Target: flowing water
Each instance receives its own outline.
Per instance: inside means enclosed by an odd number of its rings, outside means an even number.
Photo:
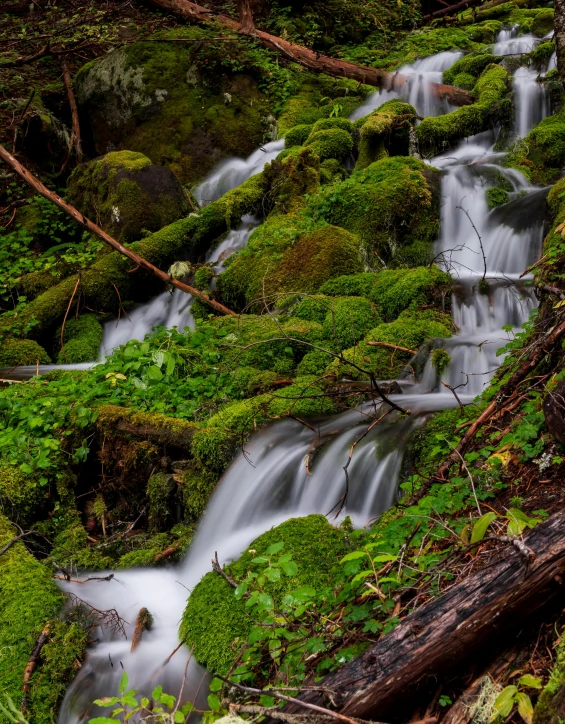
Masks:
[[[132,685],[147,690],[158,683],[171,693],[177,692],[187,658],[182,648],[164,668],[163,660],[178,644],[177,630],[187,594],[209,568],[215,550],[223,562],[239,555],[257,535],[290,517],[333,510],[346,489],[343,470],[351,443],[367,428],[367,415],[375,414],[375,405],[366,403],[354,410],[313,422],[314,431],[292,420],[280,420],[255,434],[225,474],[212,497],[185,560],[176,568],[119,570],[111,581],[94,581],[81,585],[66,583],[62,586],[101,610],[115,607],[127,621],[129,641],[139,608],[146,606],[156,621],[134,654],[129,652],[130,642],[103,631],[67,694],[59,718],[60,724],[84,722],[95,713],[88,708],[94,697],[114,694],[123,669],[127,670]],[[437,243],[438,262],[457,279],[452,301],[453,317],[459,333],[451,339],[435,341],[448,349],[452,360],[442,379],[450,385],[459,387],[459,397],[467,403],[484,388],[500,361],[495,352],[513,335],[502,327],[518,329],[536,304],[525,280],[518,277],[540,253],[545,190],[530,187],[520,174],[501,165],[503,155],[493,151],[496,131],[465,139],[464,143],[430,162],[443,171],[441,233]],[[357,526],[364,526],[395,502],[405,443],[411,432],[425,421],[425,414],[455,405],[454,396],[441,384],[429,360],[419,380],[413,378],[410,366],[399,383],[403,393],[391,397],[413,414],[401,419],[393,412],[357,445],[349,470],[350,488],[343,514],[350,515]],[[353,117],[366,114],[390,97],[410,98],[422,112],[441,113],[447,109],[431,95],[430,85],[460,54],[443,54],[415,64],[400,88],[372,95]],[[200,200],[211,200],[257,171],[275,147],[269,144],[246,161],[226,162],[200,187]],[[177,304],[172,298],[160,297],[141,308],[139,319],[130,313],[131,324],[141,323],[159,299],[161,319],[189,318],[189,307]],[[244,246],[256,219],[245,219],[241,229],[232,232],[208,259],[221,268],[221,259],[231,248]],[[517,104],[516,127],[521,136],[543,113],[538,95],[523,93],[535,107],[525,121],[526,100]],[[204,696],[206,674],[192,661],[188,668],[185,697]],[[485,193],[488,188],[499,185],[502,178],[509,189],[509,202],[496,209],[488,209]],[[512,29],[501,34],[495,47],[499,53],[525,47]],[[104,344],[116,345],[109,332]]]

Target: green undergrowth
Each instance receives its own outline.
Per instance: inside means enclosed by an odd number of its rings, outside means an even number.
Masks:
[[[506,158],[506,164],[521,171],[531,182],[542,185],[547,185],[557,180],[565,163],[565,116],[563,111],[544,119],[523,139],[517,142]]]

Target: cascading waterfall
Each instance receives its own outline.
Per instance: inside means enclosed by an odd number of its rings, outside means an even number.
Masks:
[[[314,422],[315,431],[289,419],[276,422],[255,434],[218,484],[184,562],[177,568],[120,570],[110,582],[62,583],[63,587],[100,609],[115,607],[128,622],[129,640],[139,608],[145,605],[156,619],[152,631],[146,633],[134,655],[129,652],[130,643],[103,632],[68,691],[59,718],[60,724],[82,723],[95,713],[89,706],[95,697],[113,694],[124,668],[134,688],[149,689],[158,683],[171,692],[176,692],[188,657],[182,648],[163,669],[162,661],[178,644],[177,629],[188,592],[209,568],[215,550],[223,562],[239,555],[257,535],[290,517],[331,511],[346,489],[343,469],[351,443],[366,430],[368,412],[374,412],[374,404],[366,403],[354,410]],[[518,172],[502,167],[503,154],[493,152],[495,133],[487,133],[464,141],[459,147],[431,161],[432,165],[443,170],[441,232],[437,245],[438,261],[457,279],[452,304],[454,320],[460,332],[453,339],[437,341],[448,349],[452,360],[442,379],[453,387],[464,384],[458,392],[462,402],[468,402],[483,389],[500,360],[495,353],[513,335],[502,327],[518,329],[536,303],[520,274],[538,256],[541,242],[545,190],[531,187]],[[399,382],[403,392],[391,398],[414,414],[400,420],[394,411],[358,444],[349,469],[350,489],[342,515],[350,515],[358,526],[363,526],[395,502],[405,441],[427,413],[455,405],[454,397],[439,381],[429,361],[419,382],[407,376]],[[441,53],[404,84],[403,92],[420,104],[441,113],[430,94],[428,73],[439,73],[438,66],[448,62]],[[193,699],[205,689],[205,673],[192,661],[188,668],[185,697]],[[509,191],[509,203],[489,211],[485,191],[500,184],[501,177]],[[218,263],[231,245],[244,244],[245,230],[232,233],[209,259]],[[377,92],[353,115],[358,118],[400,92]],[[497,38],[498,49],[523,41],[510,30]],[[227,184],[235,183],[228,161],[214,173]],[[211,197],[215,195],[210,179],[200,187]],[[452,53],[451,63],[460,55]]]

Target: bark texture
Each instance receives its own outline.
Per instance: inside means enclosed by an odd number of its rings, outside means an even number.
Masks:
[[[554,24],[555,34],[554,36],[556,45],[557,65],[558,72],[562,82],[565,82],[565,0],[554,0]]]
[[[325,678],[320,685],[336,692],[336,710],[347,716],[391,722],[402,721],[406,710],[413,711],[414,704],[422,698],[431,697],[444,676],[451,676],[456,668],[483,647],[489,648],[492,642],[520,625],[535,611],[555,598],[564,596],[565,550],[565,510],[554,515],[534,529],[523,541],[535,556],[532,561],[513,545],[501,550],[486,567],[451,588],[447,593],[407,617],[391,632],[364,653]],[[310,703],[323,704],[325,700],[320,692],[309,692],[299,698]],[[299,712],[301,708],[294,704],[284,707],[287,712]]]

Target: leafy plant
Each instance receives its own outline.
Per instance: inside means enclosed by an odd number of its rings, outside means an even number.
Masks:
[[[494,702],[494,713],[489,721],[493,722],[499,719],[504,720],[509,716],[515,707],[517,707],[518,712],[526,724],[532,724],[533,716],[533,706],[529,695],[521,689],[542,689],[542,683],[539,678],[529,675],[525,675],[520,677],[517,685],[509,685],[502,690]]]

